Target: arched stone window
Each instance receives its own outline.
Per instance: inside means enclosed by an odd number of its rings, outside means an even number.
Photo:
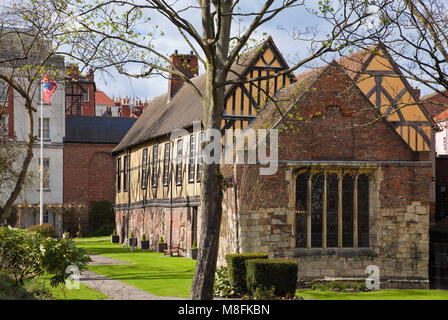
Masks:
[[[296,248],[302,248],[369,247],[369,176],[356,169],[351,170],[343,169],[319,169],[317,170],[300,170],[296,177],[295,196],[296,221],[295,226]]]

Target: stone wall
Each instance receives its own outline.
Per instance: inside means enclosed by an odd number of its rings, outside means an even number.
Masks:
[[[263,252],[275,257],[298,259],[299,265],[299,280],[305,283],[315,279],[336,278],[365,279],[365,268],[372,263],[380,268],[380,275],[385,287],[428,287],[429,231],[429,203],[430,165],[388,165],[378,166],[374,172],[370,190],[369,238],[370,248],[295,249],[295,226],[293,201],[285,206],[263,207],[250,206],[247,198],[245,203],[238,202],[238,221],[236,222],[234,210],[224,210],[221,232],[221,241],[220,254],[219,264],[225,264],[224,257],[226,253],[237,252],[234,248],[239,248],[239,252]],[[293,197],[294,193],[292,169],[284,166],[279,169],[278,175],[282,175],[289,190],[285,191],[279,188],[279,193],[285,192]],[[269,189],[270,184],[252,184],[254,199],[258,199],[257,204],[264,203],[261,194]],[[238,238],[233,237],[236,231],[227,226],[238,224]],[[228,196],[223,201],[230,200]]]

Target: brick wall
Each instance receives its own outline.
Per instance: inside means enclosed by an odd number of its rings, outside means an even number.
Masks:
[[[190,249],[195,239],[197,239],[199,229],[198,225],[198,221],[194,222],[194,214],[198,220],[197,214],[192,207],[185,207],[173,208],[172,211],[168,208],[158,207],[148,207],[146,208],[116,210],[116,219],[117,233],[120,237],[120,242],[122,242],[133,232],[135,237],[140,241],[142,235],[144,232],[148,241],[149,239],[150,250],[157,251],[157,245],[161,236],[168,245],[178,246],[185,250],[180,253],[188,256],[188,249]]]
[[[91,200],[108,200],[114,203],[115,193],[115,163],[110,153],[116,145],[110,144],[92,144],[70,143],[64,143],[64,163],[63,192],[63,200],[64,204],[76,203],[77,204],[82,204],[88,207]],[[83,231],[87,226],[87,221],[83,222]],[[87,220],[87,216],[83,219]]]
[[[95,116],[95,84],[94,82],[90,82],[88,83],[83,83],[82,86],[84,89],[88,89],[89,91],[88,95],[89,99],[88,100],[90,101],[84,101],[84,97],[82,97],[82,111],[81,115],[86,116]]]

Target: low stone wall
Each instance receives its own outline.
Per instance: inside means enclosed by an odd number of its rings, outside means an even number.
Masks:
[[[345,282],[364,281],[367,277],[366,268],[371,265],[378,266],[379,270],[380,284],[380,288],[384,289],[393,288],[415,288],[424,289],[429,288],[429,281],[421,272],[413,273],[412,269],[406,270],[409,266],[408,261],[393,261],[389,259],[384,259],[371,249],[367,248],[331,248],[329,249],[296,249],[292,258],[297,259],[299,267],[298,280],[300,287],[309,287],[312,281],[340,281]]]

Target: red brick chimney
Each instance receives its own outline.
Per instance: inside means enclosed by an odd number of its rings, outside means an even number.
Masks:
[[[170,62],[189,79],[198,76],[198,57],[191,52],[190,54],[178,54],[177,50],[175,50],[175,53],[170,56]],[[170,99],[174,97],[174,96],[182,85],[184,81],[179,77],[175,75],[170,74],[170,77],[168,83],[168,94]]]
[[[121,105],[121,117],[125,118],[129,118],[131,114],[130,109],[129,99],[124,99]]]
[[[94,81],[94,72],[92,68],[90,68],[88,74],[87,72],[86,78],[91,81]]]

